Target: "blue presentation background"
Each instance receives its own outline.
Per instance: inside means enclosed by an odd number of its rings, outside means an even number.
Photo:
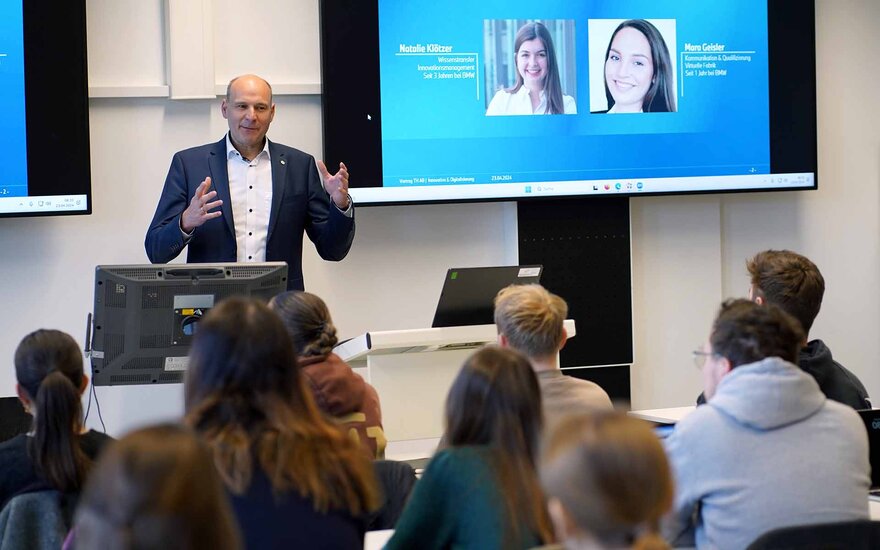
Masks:
[[[3,105],[3,115],[0,119],[0,149],[8,159],[0,176],[0,197],[27,196],[27,161],[24,66],[23,18],[21,1],[0,1],[0,54],[7,54],[0,58],[0,105]]]
[[[718,0],[709,5],[702,0],[548,1],[540,3],[504,0],[448,0],[443,2],[379,0],[384,186],[400,185],[399,178],[443,176],[475,177],[475,183],[491,183],[491,175],[513,175],[506,183],[517,182],[741,174],[770,172],[766,0]],[[484,89],[476,96],[476,85],[483,86],[485,65],[483,27],[484,19],[575,19],[578,95],[578,115],[485,117]],[[629,115],[589,114],[589,53],[588,19],[676,19],[676,44],[667,44],[677,60],[678,112]],[[424,80],[416,64],[434,64],[436,57],[396,56],[400,44],[452,44],[453,53],[478,53],[476,80]],[[685,77],[685,98],[681,98],[681,54],[685,43],[715,42],[725,44],[727,51],[755,50],[751,62],[717,62],[718,67],[729,69],[726,77]]]

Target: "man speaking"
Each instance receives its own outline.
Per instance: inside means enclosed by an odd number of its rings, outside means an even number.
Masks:
[[[256,75],[244,75],[231,80],[220,109],[229,126],[229,133],[218,142],[180,151],[174,155],[159,203],[145,239],[146,252],[152,263],[166,263],[178,256],[184,247],[188,247],[187,262],[243,262],[286,261],[289,267],[288,289],[303,289],[301,257],[304,229],[324,260],[342,260],[349,251],[355,232],[353,205],[348,192],[348,170],[341,162],[337,173],[331,174],[322,162],[299,150],[269,141],[266,135],[275,113],[271,85]]]

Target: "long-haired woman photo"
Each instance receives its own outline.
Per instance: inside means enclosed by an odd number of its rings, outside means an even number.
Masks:
[[[186,421],[208,443],[217,469],[231,495],[231,501],[247,548],[295,548],[304,547],[362,548],[367,514],[377,508],[378,496],[371,462],[365,457],[358,443],[322,416],[305,385],[289,335],[280,319],[262,301],[234,298],[222,302],[204,317],[193,340],[185,386]]]
[[[676,112],[672,65],[668,48],[662,35],[652,23],[642,19],[633,19],[622,22],[614,31],[607,47],[604,60],[605,92],[608,104],[608,113]]]
[[[536,472],[536,450],[542,425],[540,392],[537,380],[528,360],[513,350],[489,346],[478,351],[468,358],[454,382],[447,397],[445,416],[446,428],[442,448],[432,459],[418,483],[386,549],[497,548],[530,548],[550,541],[553,535]]]
[[[516,80],[512,86],[498,91],[489,104],[486,115],[563,114],[576,114],[576,106],[574,98],[563,93],[556,51],[552,37],[546,26],[540,22],[530,22],[520,27],[516,35],[514,46],[514,61]]]

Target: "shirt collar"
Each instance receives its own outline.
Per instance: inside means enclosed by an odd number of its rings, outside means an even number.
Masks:
[[[227,160],[235,157],[239,157],[243,159],[238,151],[234,146],[231,141],[230,136],[228,131],[226,137],[226,150]],[[256,156],[258,157],[265,153],[266,158],[270,158],[269,148],[268,146],[269,142],[268,138],[265,138],[264,146],[261,152]],[[252,161],[253,159],[249,159]]]
[[[528,96],[529,92],[529,89],[523,85],[519,88],[515,94],[521,96],[523,95]],[[545,90],[542,89],[540,94],[540,98],[543,100],[545,96]]]

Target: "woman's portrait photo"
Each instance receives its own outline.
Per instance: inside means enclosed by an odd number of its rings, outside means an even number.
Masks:
[[[574,20],[485,20],[484,25],[485,54],[486,64],[487,115],[576,114],[576,93]]]
[[[646,20],[642,19],[616,20],[589,20],[588,27],[590,51],[590,113],[609,113],[676,112],[676,68],[674,52],[675,40],[675,20]]]

